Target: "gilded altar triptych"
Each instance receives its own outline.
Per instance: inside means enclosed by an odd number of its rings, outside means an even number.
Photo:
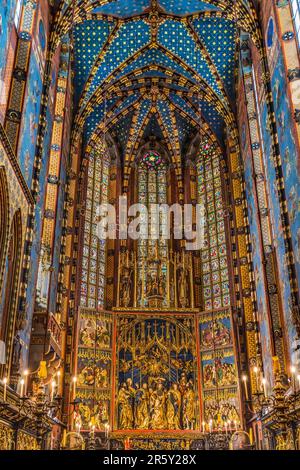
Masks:
[[[119,432],[128,430],[191,431],[201,430],[202,422],[212,423],[213,427],[222,429],[225,423],[240,423],[239,394],[237,382],[237,372],[233,346],[230,310],[221,310],[211,313],[173,313],[159,314],[155,312],[144,313],[115,311],[111,314],[82,309],[78,335],[77,370],[77,396],[81,401],[78,410],[77,423],[83,428],[88,428],[92,420],[97,429],[105,429],[108,423],[114,430]]]

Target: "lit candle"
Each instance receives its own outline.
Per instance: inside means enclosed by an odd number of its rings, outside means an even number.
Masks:
[[[56,384],[57,383],[53,380],[51,384],[51,402],[53,401],[55,393]]]
[[[211,419],[209,422],[209,428],[211,434],[212,432],[212,428],[213,422]]]
[[[291,366],[291,367],[290,371],[291,369],[292,381],[292,389],[294,393],[296,390],[296,370],[295,366]]]
[[[238,424],[236,420],[234,421],[235,431],[238,431]]]
[[[249,431],[250,441],[251,446],[253,443],[253,430],[251,427]]]
[[[225,428],[226,436],[228,433],[228,426],[226,420],[225,422]]]
[[[203,421],[202,424],[202,432],[205,433],[205,421]]]
[[[245,395],[247,402],[249,398],[248,395],[247,380],[247,376],[245,375],[243,375],[242,378],[244,386]]]
[[[298,374],[297,377],[298,385],[299,390],[300,388],[300,374]]]
[[[108,423],[106,423],[105,426],[105,436],[107,440],[109,435],[109,430],[110,428]]]
[[[227,421],[229,431],[231,432],[231,422],[229,419],[228,422]]]
[[[263,376],[262,381],[263,389],[264,393],[264,397],[267,398],[267,381]]]
[[[30,371],[26,370],[23,373],[24,379],[24,383],[25,397],[27,394],[27,390],[28,378],[29,372]]]
[[[3,401],[6,402],[7,388],[8,379],[5,377],[3,380],[4,389],[3,392]]]
[[[21,379],[20,384],[21,384],[20,397],[23,398],[24,392],[24,383],[25,383],[24,379]]]
[[[72,379],[73,383],[73,393],[75,399],[76,396],[76,386],[77,378],[75,375]]]

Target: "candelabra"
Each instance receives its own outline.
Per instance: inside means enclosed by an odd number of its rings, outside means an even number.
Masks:
[[[26,395],[17,393],[8,387],[7,383],[4,383],[2,390],[2,398],[0,402],[0,415],[12,421],[17,425],[18,429],[24,429],[27,427],[34,431],[39,449],[42,449],[44,445],[44,438],[51,430],[53,423],[53,419],[57,414],[61,406],[61,398],[57,396],[49,400],[49,399],[45,392],[45,386],[41,380],[38,384],[36,394],[30,397]],[[14,442],[14,447],[17,448],[17,442]]]
[[[300,384],[299,375],[296,377],[296,370],[293,366],[291,369],[291,377],[289,383],[285,374],[282,374],[275,357],[274,378],[274,383],[272,393],[268,394],[266,380],[260,376],[259,370],[256,366],[253,370],[256,381],[256,389],[249,400],[246,384],[247,378],[243,376],[244,387],[245,391],[247,412],[260,420],[263,424],[264,429],[268,435],[273,436],[276,441],[280,435],[281,448],[288,447],[288,434],[291,434],[295,446],[295,430],[300,419]],[[297,388],[296,379],[298,380],[299,385]]]
[[[64,426],[58,417],[62,407],[63,399],[58,393],[58,384],[53,379],[50,385],[46,385],[47,373],[46,364],[42,361],[38,372],[33,381],[33,391],[29,397],[27,394],[27,378],[30,372],[23,373],[23,377],[19,383],[19,393],[9,387],[8,379],[4,378],[0,387],[0,392],[2,390],[2,398],[0,401],[0,415],[15,423],[18,429],[24,429],[28,428],[34,432],[39,449],[43,449],[45,445],[45,438],[51,431],[53,425],[57,425]],[[78,404],[79,400],[75,400],[68,404],[73,415],[75,408]],[[60,373],[58,370],[57,377],[59,381]],[[17,441],[13,445],[17,447]]]

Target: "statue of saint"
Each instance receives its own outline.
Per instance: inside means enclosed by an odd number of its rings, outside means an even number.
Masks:
[[[148,297],[151,296],[158,295],[159,293],[159,282],[157,274],[158,273],[153,271],[149,273],[147,277],[147,292],[146,292]]]
[[[186,429],[194,429],[195,413],[195,394],[193,388],[193,383],[189,382],[185,391],[183,395],[183,428]]]
[[[181,267],[179,274],[179,278],[178,282],[179,286],[179,300],[180,306],[184,308],[189,306],[188,299],[188,285],[186,277],[186,269],[182,268]]]
[[[178,384],[177,383],[173,383],[170,390],[168,391],[167,398],[167,415],[168,429],[180,429],[180,423],[181,401],[181,394],[178,388]]]
[[[181,393],[182,397],[183,396],[187,388],[188,384],[187,377],[185,372],[182,372],[180,377],[179,384],[179,389]]]
[[[16,334],[13,341],[13,351],[12,362],[13,366],[15,366],[19,368],[22,348],[21,342],[19,334]]]
[[[132,398],[131,393],[125,383],[123,383],[120,388],[118,395],[119,418],[119,429],[133,429],[133,415]]]
[[[138,389],[135,395],[135,429],[148,429],[149,427],[150,416],[149,415],[149,392],[147,383],[143,383],[141,388]]]
[[[123,274],[121,280],[121,294],[120,292],[121,305],[124,307],[128,307],[131,297],[131,286],[132,282],[131,281],[131,270],[126,267],[122,268],[124,269]]]
[[[152,393],[150,397],[150,414],[151,412],[150,425],[151,429],[166,429],[167,425],[166,418],[166,394],[163,385],[162,381],[159,381],[156,388]]]

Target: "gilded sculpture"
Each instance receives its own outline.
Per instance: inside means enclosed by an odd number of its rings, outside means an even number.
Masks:
[[[190,318],[184,316],[180,322],[170,318],[131,321],[133,317],[120,318],[118,338],[119,360],[118,417],[118,429],[190,430],[195,429],[196,417],[195,400],[194,353],[195,343],[193,335],[193,323]]]
[[[184,388],[175,382],[166,387],[163,378],[159,378],[153,382],[153,389],[145,381],[141,387],[133,388],[131,379],[121,384],[118,394],[119,422],[119,429],[142,429],[167,430],[194,429],[195,421],[195,395],[192,383],[188,382]]]

